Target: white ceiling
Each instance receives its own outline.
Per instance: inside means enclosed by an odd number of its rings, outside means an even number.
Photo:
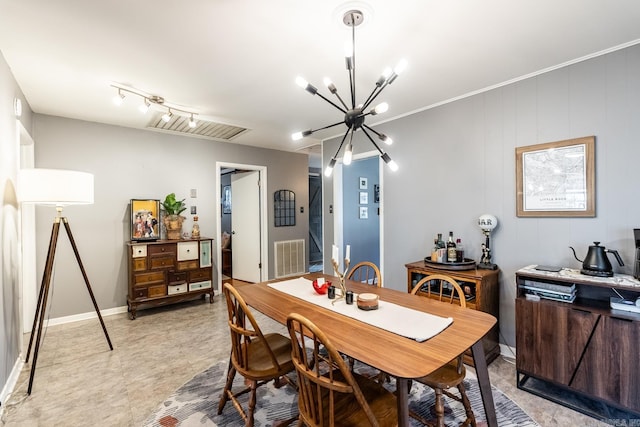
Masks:
[[[365,11],[365,23],[356,29],[357,101],[362,102],[369,94],[383,69],[405,58],[410,67],[376,99],[391,104],[386,114],[366,118],[370,125],[551,68],[640,41],[640,1],[630,0],[375,0],[347,2],[336,0],[107,0],[0,0],[0,49],[34,112],[143,129],[151,119],[136,110],[141,98],[127,97],[123,106],[115,107],[111,101],[116,91],[110,85],[115,83],[164,97],[167,102],[197,112],[201,118],[251,129],[231,142],[294,151],[316,144],[319,139],[344,133],[342,125],[294,143],[289,136],[295,131],[316,128],[342,120],[342,114],[317,96],[313,97],[293,83],[299,74],[320,89],[324,95],[334,100],[322,84],[323,76],[331,77],[344,100],[348,99],[349,80],[344,66],[343,47],[352,34],[342,22],[343,11],[354,8]]]

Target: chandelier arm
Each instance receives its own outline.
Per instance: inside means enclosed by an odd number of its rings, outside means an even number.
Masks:
[[[339,146],[336,152],[332,158],[335,159],[336,159],[340,151],[343,146],[346,139],[348,135],[351,130],[351,127],[349,127],[345,133]]]
[[[346,111],[347,110],[349,109],[345,102],[343,100],[337,92],[337,91],[334,93],[335,95],[339,100],[344,107]]]
[[[368,130],[374,133],[379,137],[380,137],[383,135],[377,131],[369,126],[363,123],[362,126],[366,128]]]
[[[380,153],[382,155],[384,155],[384,153],[369,134],[364,127],[361,127],[361,128],[363,132],[375,147]],[[368,129],[368,126],[367,127]]]
[[[366,109],[377,97],[387,86],[388,84],[385,82],[382,86],[378,88],[378,87],[375,88],[370,96],[367,100],[363,105],[362,110]]]
[[[336,108],[343,113],[346,114],[347,110],[343,108],[321,94],[322,93],[317,92],[316,95],[317,95],[324,100],[335,107]]]
[[[344,121],[340,121],[320,128],[310,130],[313,134],[314,133],[318,131],[327,129],[341,124],[344,124]]]
[[[355,18],[352,14],[352,50],[352,68],[350,71],[351,90],[352,104],[352,109],[355,109],[356,105],[356,91],[355,87],[356,71],[356,55],[355,32]]]

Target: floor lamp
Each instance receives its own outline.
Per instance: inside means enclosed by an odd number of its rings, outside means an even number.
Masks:
[[[18,184],[20,203],[55,206],[58,215],[54,219],[44,271],[25,362],[28,363],[35,336],[35,344],[27,394],[31,393],[39,350],[42,338],[42,331],[54,264],[55,255],[61,222],[64,225],[91,299],[100,322],[110,349],[114,350],[93,293],[70,228],[67,218],[62,216],[63,207],[68,205],[83,204],[93,204],[93,175],[89,173],[65,170],[43,169],[21,169]]]

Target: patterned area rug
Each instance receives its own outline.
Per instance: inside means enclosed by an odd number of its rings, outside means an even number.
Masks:
[[[217,415],[218,402],[225,382],[227,361],[215,364],[186,383],[157,408],[155,412],[144,422],[146,427],[244,426],[242,420],[231,402],[227,402],[222,415]],[[297,413],[297,395],[293,387],[287,386],[277,389],[270,383],[258,388],[255,427],[271,426],[280,421],[295,417]],[[539,426],[523,410],[500,391],[493,387],[493,394],[499,427],[528,427]],[[411,409],[428,419],[433,418],[431,414],[434,398],[434,393],[430,388],[414,382],[409,399]],[[465,384],[479,427],[486,426],[484,411],[476,379],[467,378]],[[446,425],[459,425],[464,419],[464,408],[454,400],[445,397]],[[243,378],[237,374],[234,383],[235,389],[243,387]],[[366,374],[367,367],[355,367],[359,372]],[[423,425],[412,419],[412,426]],[[395,390],[393,379],[388,388]],[[243,404],[246,409],[248,393]]]

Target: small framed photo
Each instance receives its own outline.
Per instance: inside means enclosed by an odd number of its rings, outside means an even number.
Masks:
[[[368,192],[360,192],[359,195],[359,203],[362,204],[368,204]]]
[[[359,219],[368,219],[368,207],[361,207],[363,206],[359,207]]]
[[[380,195],[380,188],[379,184],[374,184],[374,203],[379,203]]]
[[[359,188],[360,190],[364,190],[368,189],[368,179],[365,177],[360,177],[359,180]]]
[[[131,199],[130,203],[131,213],[131,241],[138,241],[148,240],[152,241],[160,239],[159,225],[160,205],[160,200],[152,199]]]
[[[232,203],[231,198],[231,187],[232,186],[228,185],[223,187],[222,200],[223,214],[231,214]]]

